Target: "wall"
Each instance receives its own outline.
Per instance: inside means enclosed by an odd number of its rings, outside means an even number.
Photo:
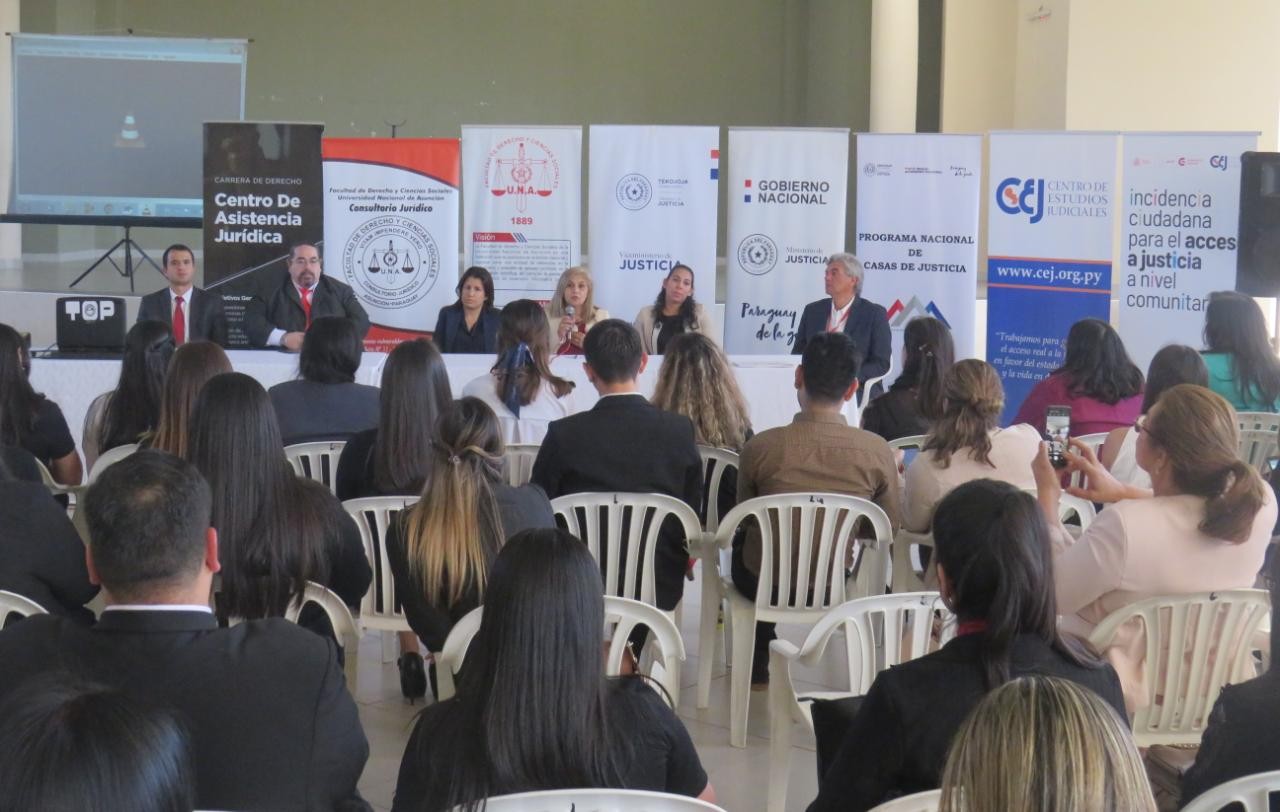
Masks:
[[[12,68],[11,39],[5,35],[0,45],[0,211],[7,210],[12,183],[12,139],[13,127],[12,104]],[[20,227],[15,225],[0,225],[0,269],[14,267],[20,263],[22,246]],[[0,31],[9,32],[18,30],[20,21],[19,0],[0,0]]]
[[[1016,47],[994,43],[990,45],[1008,56],[1011,50],[1016,52],[1013,109],[1014,128],[1028,130],[1060,130],[1066,128],[1066,104],[1069,51],[1069,19],[1073,6],[1071,0],[1018,0],[1015,23]]]
[[[1014,74],[1009,59],[1010,50],[1016,47],[1016,0],[947,0],[944,5],[942,29],[941,132],[966,133],[983,132],[994,129],[1008,129],[1014,127]]]

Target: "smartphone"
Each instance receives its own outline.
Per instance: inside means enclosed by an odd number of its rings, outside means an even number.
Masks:
[[[1046,411],[1046,429],[1045,436],[1049,443],[1048,454],[1050,463],[1056,468],[1065,467],[1070,425],[1071,408],[1067,406],[1057,405],[1048,407]]]

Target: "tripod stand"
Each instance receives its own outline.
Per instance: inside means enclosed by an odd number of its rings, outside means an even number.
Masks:
[[[68,287],[74,287],[104,262],[109,262],[115,269],[119,275],[129,279],[130,291],[134,292],[134,272],[133,251],[136,250],[143,260],[155,268],[158,272],[162,272],[160,267],[130,235],[131,225],[123,223],[124,236],[101,256],[72,282]],[[124,250],[124,268],[117,263],[112,255],[123,246]]]

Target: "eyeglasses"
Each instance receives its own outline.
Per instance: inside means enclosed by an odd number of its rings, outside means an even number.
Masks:
[[[1134,422],[1133,427],[1135,434],[1140,435],[1145,432],[1151,440],[1159,442],[1158,435],[1148,426],[1149,420],[1148,416],[1142,415]]]

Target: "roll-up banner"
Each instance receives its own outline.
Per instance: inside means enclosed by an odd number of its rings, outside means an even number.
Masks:
[[[823,275],[826,256],[844,250],[849,134],[846,129],[733,129],[729,131],[729,187],[726,260],[728,272],[725,314],[725,346],[729,352],[741,354],[789,354],[804,305],[824,296]]]
[[[857,135],[857,162],[861,169],[857,192],[856,253],[865,268],[864,297],[886,307],[893,336],[894,362],[887,384],[901,373],[903,333],[908,322],[917,317],[936,317],[950,328],[958,359],[972,357],[975,352],[975,307],[977,296],[977,243],[981,189],[982,136],[976,135],[902,134],[862,134]]]
[[[1241,153],[1256,149],[1258,133],[1126,133],[1123,137],[1121,242],[1118,249],[1119,331],[1134,362],[1146,371],[1153,354],[1168,343],[1183,343],[1198,347],[1210,292],[1235,289]]]
[[[595,286],[595,301],[616,317],[631,321],[643,306],[652,305],[669,270],[679,262],[695,271],[695,297],[711,313],[715,299],[719,157],[719,132],[717,127],[592,125],[589,134],[589,263]]]
[[[203,237],[205,287],[222,295],[228,320],[228,345],[236,349],[250,346],[244,330],[244,315],[253,296],[269,297],[285,275],[289,247],[296,242],[321,242],[323,233],[323,192],[321,178],[321,123],[205,122],[204,129]]]
[[[1112,133],[1033,133],[993,132],[990,136],[989,185],[991,204],[988,227],[988,301],[987,360],[996,368],[1004,384],[1006,401],[1003,423],[1011,419],[1032,387],[1062,363],[1066,334],[1074,322],[1087,317],[1109,319],[1117,135]]]
[[[462,126],[464,241],[468,264],[486,268],[493,277],[497,304],[521,298],[550,300],[562,271],[581,262],[581,167],[582,127],[470,126]]]
[[[457,139],[324,139],[325,231],[325,271],[351,286],[368,313],[372,326],[364,341],[366,350],[387,351],[402,341],[422,336],[431,331],[440,308],[455,301],[458,275],[459,183],[459,143]]]

